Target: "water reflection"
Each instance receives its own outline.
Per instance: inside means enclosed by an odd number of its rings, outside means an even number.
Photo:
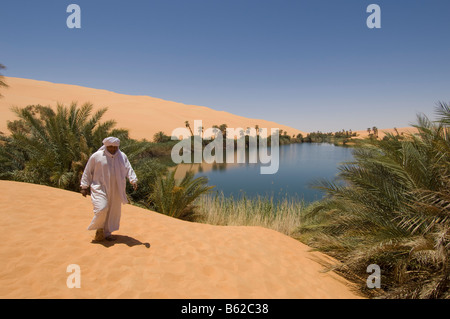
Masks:
[[[254,157],[259,158],[258,151],[248,149],[244,152],[225,155],[223,163],[207,163],[179,164],[176,173],[176,178],[182,178],[187,171],[192,171],[198,176],[204,176],[208,177],[210,185],[215,185],[215,191],[221,191],[226,195],[238,196],[245,193],[247,197],[262,196],[272,196],[276,199],[280,199],[286,196],[290,197],[294,196],[309,202],[322,198],[323,193],[310,187],[311,183],[321,178],[333,179],[338,172],[339,163],[353,160],[352,148],[340,147],[329,144],[303,143],[303,144],[280,145],[279,168],[276,174],[260,175],[260,167],[266,165],[259,162],[251,164],[248,159]]]

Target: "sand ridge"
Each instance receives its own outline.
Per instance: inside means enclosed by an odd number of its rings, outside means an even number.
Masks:
[[[387,133],[395,135],[397,135],[397,133],[402,136],[406,136],[410,134],[417,134],[418,132],[417,128],[413,127],[400,127],[402,128],[393,129],[395,128],[378,129],[378,139],[382,139],[386,134]],[[369,138],[369,132],[366,130],[361,130],[359,131],[355,131],[357,134],[356,140],[357,139]],[[373,131],[371,130],[370,134],[373,134]]]
[[[228,226],[216,226],[183,221],[130,205],[122,205],[122,217],[120,230],[114,233],[118,237],[116,242],[91,243],[93,232],[85,230],[92,217],[92,207],[89,197],[83,198],[81,194],[40,185],[0,180],[0,240],[2,244],[0,251],[0,298],[194,298],[359,298],[354,292],[351,284],[334,273],[324,272],[317,259],[326,256],[316,252],[312,254],[309,247],[281,233],[260,227]],[[81,288],[67,288],[66,281],[69,275],[66,267],[71,264],[79,264],[81,272]]]
[[[129,129],[131,138],[152,140],[155,133],[161,131],[170,136],[173,130],[185,126],[185,120],[189,122],[194,131],[194,120],[202,120],[202,125],[205,130],[215,125],[227,124],[229,128],[241,128],[245,130],[248,127],[254,128],[256,124],[261,128],[278,128],[288,132],[290,136],[300,133],[306,137],[306,133],[297,129],[262,119],[252,119],[232,114],[228,112],[215,110],[204,106],[188,105],[147,96],[137,96],[121,94],[105,90],[89,88],[76,85],[60,84],[44,81],[11,77],[5,77],[5,82],[10,86],[2,90],[3,98],[0,99],[0,132],[8,133],[6,120],[16,120],[16,115],[10,110],[11,106],[23,107],[30,105],[39,104],[56,108],[57,103],[62,103],[68,107],[74,101],[79,106],[87,102],[93,103],[95,109],[109,107],[102,120],[114,120],[118,123],[115,127]]]

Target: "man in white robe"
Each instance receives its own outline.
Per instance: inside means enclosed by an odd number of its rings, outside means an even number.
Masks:
[[[81,192],[84,197],[88,194],[89,187],[94,211],[94,216],[87,230],[97,230],[95,240],[114,240],[110,233],[119,229],[121,213],[121,204],[128,204],[126,193],[126,179],[127,177],[136,191],[137,187],[137,177],[126,155],[119,150],[120,140],[114,137],[108,137],[103,140],[103,146],[89,158],[81,179]]]

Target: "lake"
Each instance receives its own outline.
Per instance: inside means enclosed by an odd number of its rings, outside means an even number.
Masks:
[[[177,174],[183,174],[187,170],[194,170],[197,176],[206,176],[209,180],[209,185],[215,185],[214,191],[222,192],[227,196],[232,195],[236,197],[244,194],[248,197],[271,195],[275,199],[281,199],[287,196],[294,196],[307,202],[311,202],[322,198],[324,193],[319,190],[310,188],[311,183],[318,179],[334,179],[338,171],[339,163],[353,160],[352,148],[337,146],[325,143],[304,143],[300,144],[280,145],[279,168],[276,174],[260,175],[260,163],[255,164],[249,163],[240,164],[236,163],[210,164],[205,163],[199,164],[178,164]]]

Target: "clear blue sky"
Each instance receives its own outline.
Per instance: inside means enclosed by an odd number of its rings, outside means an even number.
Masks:
[[[450,102],[450,0],[370,0],[144,0],[117,1],[113,0],[62,0],[44,1],[2,0],[0,15],[0,62],[7,67],[3,75],[79,85],[135,95],[147,95],[173,101],[204,106],[248,117],[271,120],[306,131],[334,131],[344,129],[359,130],[374,126],[381,128],[409,126],[419,111],[432,116],[436,101]],[[381,29],[368,29],[366,8],[371,2],[381,6]],[[68,29],[66,8],[73,2],[81,7],[81,29]]]

